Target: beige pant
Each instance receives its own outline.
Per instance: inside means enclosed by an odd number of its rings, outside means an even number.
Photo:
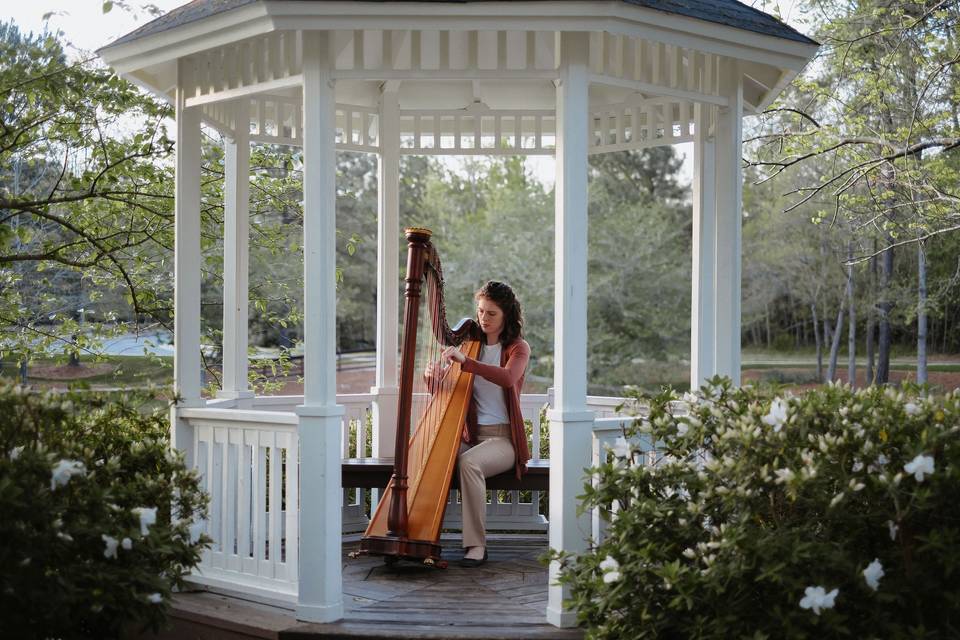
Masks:
[[[478,444],[472,446],[462,443],[458,459],[460,487],[462,501],[463,547],[485,546],[486,485],[485,478],[504,472],[514,467],[515,461],[515,453],[510,436],[510,424],[478,426]]]

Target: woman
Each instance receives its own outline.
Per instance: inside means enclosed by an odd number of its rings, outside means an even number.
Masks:
[[[469,406],[458,463],[462,505],[464,558],[459,562],[462,567],[477,567],[487,560],[485,532],[486,497],[486,478],[514,468],[518,479],[526,470],[526,464],[530,457],[520,406],[520,395],[530,354],[530,347],[522,337],[523,322],[520,304],[511,288],[505,283],[489,281],[475,293],[477,317],[483,343],[478,359],[467,358],[457,347],[449,347],[442,354],[443,360],[460,362],[462,371],[474,374],[472,397]],[[432,366],[427,377],[432,377]]]

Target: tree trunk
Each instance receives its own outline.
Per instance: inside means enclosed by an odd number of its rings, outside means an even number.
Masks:
[[[813,325],[815,341],[817,362],[817,379],[822,380],[823,369],[822,364],[822,350],[819,327],[819,323],[816,308],[816,304],[812,303],[810,306],[813,319]]]
[[[829,319],[829,310],[825,304],[823,311],[823,330],[822,339],[825,348],[833,343],[833,334]]]
[[[832,340],[830,348],[830,355],[827,376],[825,381],[828,382],[835,380],[839,350],[839,346],[841,339],[843,320],[845,309],[845,298],[841,297],[841,301],[837,316],[837,320],[832,335]]]
[[[949,312],[950,308],[949,299],[944,301],[943,325],[942,336],[942,342],[941,353],[947,353],[947,343],[949,320],[950,317]]]
[[[770,315],[769,302],[765,306],[765,318],[766,340],[766,346],[768,350],[772,348],[771,326],[770,321]]]
[[[876,378],[877,383],[884,384],[889,383],[891,338],[890,315],[893,308],[891,286],[893,275],[893,246],[893,238],[888,235],[886,239],[888,246],[882,255],[882,266],[880,274],[880,289],[878,345],[878,358]]]
[[[916,374],[918,383],[924,385],[927,381],[927,313],[926,309],[927,301],[926,264],[924,247],[922,243],[918,243],[918,301],[917,324],[917,369]]]
[[[875,383],[875,336],[877,267],[876,256],[870,257],[870,296],[871,302],[868,308],[868,314],[866,326],[865,347],[866,345],[866,358],[865,385],[869,386]],[[874,240],[874,250],[876,250],[876,240]]]
[[[848,262],[847,285],[846,293],[848,308],[848,368],[847,375],[848,383],[852,387],[856,387],[856,313],[854,295],[854,276],[852,260],[853,256],[853,247],[852,242],[848,245]]]

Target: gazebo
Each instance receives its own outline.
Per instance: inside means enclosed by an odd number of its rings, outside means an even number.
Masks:
[[[694,150],[691,380],[694,385],[716,373],[740,380],[741,118],[764,110],[815,54],[818,44],[768,15],[733,0],[528,0],[502,1],[193,0],[99,50],[103,59],[124,77],[176,105],[175,386],[180,400],[171,413],[172,442],[201,473],[212,500],[208,531],[216,544],[204,556],[199,582],[271,601],[295,603],[298,620],[330,622],[343,617],[341,538],[346,520],[363,517],[344,497],[341,474],[345,430],[353,417],[373,412],[373,456],[390,456],[397,411],[399,240],[399,168],[401,155],[555,155],[555,375],[550,407],[549,545],[554,549],[583,550],[592,531],[590,515],[576,515],[576,496],[606,427],[601,415],[614,403],[587,397],[587,155],[692,141]],[[247,384],[249,144],[290,144],[303,148],[305,389],[302,397],[254,397]],[[335,155],[338,149],[378,154],[379,219],[376,383],[369,394],[346,397],[335,394]],[[200,125],[220,131],[225,138],[223,384],[216,400],[201,398],[200,301]],[[575,624],[562,586],[550,584],[546,619],[557,627]]]

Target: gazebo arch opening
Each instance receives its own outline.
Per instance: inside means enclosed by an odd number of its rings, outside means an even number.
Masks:
[[[202,474],[213,501],[206,531],[214,540],[194,581],[261,599],[296,604],[297,619],[324,622],[344,617],[341,533],[363,523],[366,514],[344,494],[350,423],[372,412],[375,458],[391,455],[397,408],[399,242],[399,168],[401,155],[552,155],[556,158],[554,394],[524,404],[532,413],[549,400],[549,514],[516,513],[521,522],[548,527],[551,548],[576,552],[602,531],[575,509],[584,471],[619,429],[610,402],[587,396],[587,155],[691,141],[694,151],[691,323],[691,383],[722,373],[739,382],[741,118],[766,108],[815,53],[817,44],[771,17],[731,0],[687,6],[642,0],[603,2],[286,2],[278,0],[198,0],[173,11],[102,49],[100,55],[125,77],[170,101],[176,108],[175,386],[180,401],[170,414],[173,443]],[[255,143],[298,145],[303,148],[305,380],[303,397],[255,397],[247,383],[249,152]],[[369,394],[337,396],[335,382],[335,154],[338,149],[374,153],[378,156],[377,379]],[[215,400],[204,401],[200,392],[200,123],[225,135],[223,389]],[[564,601],[567,591],[551,581],[544,619],[557,626],[573,626],[576,615]]]

